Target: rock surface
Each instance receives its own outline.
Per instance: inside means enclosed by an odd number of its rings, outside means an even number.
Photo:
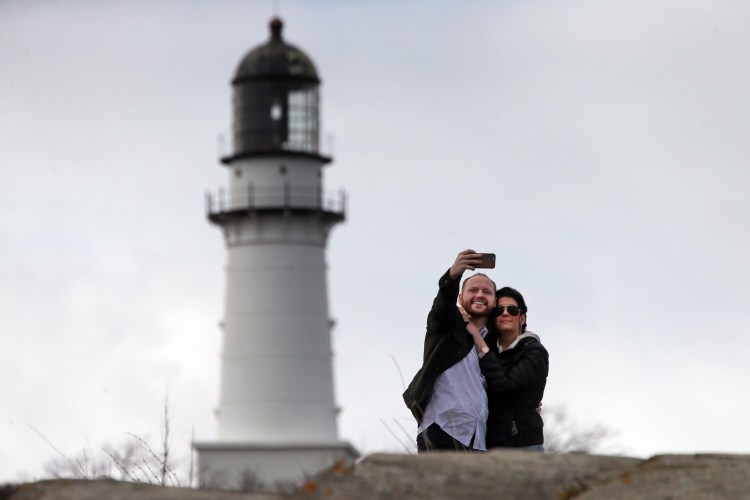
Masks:
[[[421,456],[373,454],[349,471],[327,471],[304,486],[313,493],[307,498],[353,499],[357,498],[392,499],[439,499],[476,498],[580,500],[642,499],[750,499],[750,455],[660,455],[647,460],[629,458],[580,454],[559,455],[534,453],[515,450],[504,450],[481,454],[437,454]]]
[[[14,494],[10,496],[8,500],[184,500],[275,500],[283,497],[276,495],[256,494],[252,495],[234,492],[165,487],[140,483],[121,482],[110,480],[49,480],[20,485]]]
[[[482,454],[448,453],[426,455],[378,454],[370,455],[354,466],[339,464],[313,478],[292,496],[171,488],[103,480],[91,481],[53,480],[22,485],[7,497],[13,500],[85,500],[93,499],[130,500],[202,500],[331,499],[468,499],[479,498],[576,500],[646,499],[750,499],[750,455],[659,455],[647,460],[622,457],[575,454],[545,454],[512,450],[503,450]]]

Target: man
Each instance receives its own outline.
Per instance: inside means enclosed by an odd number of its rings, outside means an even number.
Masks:
[[[521,293],[511,287],[504,287],[497,291],[497,307],[491,312],[489,320],[491,333],[486,339],[491,351],[479,360],[481,370],[486,380],[489,400],[489,415],[487,427],[487,447],[514,447],[543,452],[543,422],[539,412],[548,374],[548,353],[535,333],[526,330],[527,306]],[[471,334],[481,347],[479,332],[475,327],[468,325]]]
[[[481,255],[471,250],[465,250],[459,253],[453,265],[439,280],[439,289],[428,316],[424,346],[423,365],[403,394],[404,400],[419,424],[417,442],[419,452],[442,450],[485,450],[486,421],[488,413],[487,396],[482,375],[479,366],[479,357],[473,337],[467,330],[467,324],[471,324],[483,336],[487,333],[486,321],[495,304],[496,285],[486,275],[478,274],[466,278],[459,294],[460,279],[466,270],[473,270],[481,264]],[[470,316],[469,323],[465,323],[457,306],[457,298],[459,303]],[[485,352],[490,351],[485,344]]]

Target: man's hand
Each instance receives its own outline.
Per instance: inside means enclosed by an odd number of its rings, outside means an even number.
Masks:
[[[468,249],[459,253],[454,263],[449,270],[450,277],[455,280],[460,278],[466,270],[474,270],[477,266],[481,264],[481,254],[474,251],[475,250]]]

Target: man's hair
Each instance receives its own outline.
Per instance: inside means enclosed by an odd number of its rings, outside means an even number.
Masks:
[[[513,299],[517,304],[520,309],[522,314],[526,314],[528,309],[524,299],[521,293],[517,290],[513,288],[507,286],[500,289],[496,291],[496,299],[501,299],[499,298],[505,297]],[[493,320],[499,315],[495,313],[496,309],[490,315],[491,320]],[[521,328],[521,334],[526,330],[526,325],[525,321]]]
[[[468,277],[463,281],[461,289],[462,291],[466,284],[469,280],[478,276],[482,276],[489,280],[492,284],[494,289],[497,290],[497,287],[494,281],[487,276],[486,274],[482,273],[477,273]]]

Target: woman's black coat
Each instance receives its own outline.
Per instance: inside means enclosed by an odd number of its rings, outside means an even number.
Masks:
[[[493,349],[480,359],[480,367],[487,383],[487,390],[489,402],[489,414],[487,426],[487,448],[498,447],[521,447],[544,444],[543,421],[536,409],[542,400],[548,373],[548,353],[535,334],[527,331],[520,339],[515,347],[498,353]]]

